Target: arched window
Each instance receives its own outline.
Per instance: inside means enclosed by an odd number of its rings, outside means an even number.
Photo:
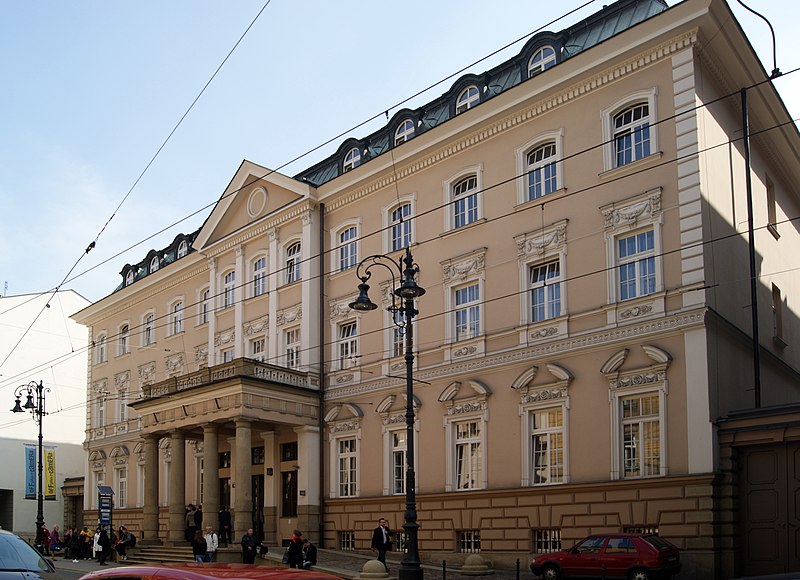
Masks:
[[[357,260],[357,227],[351,226],[346,228],[339,233],[339,270],[342,271],[356,266]]]
[[[177,258],[181,258],[187,255],[188,251],[188,245],[187,241],[183,240],[184,241],[181,241],[178,247],[177,254]]]
[[[545,46],[536,51],[530,60],[528,66],[528,74],[529,78],[555,65],[556,63],[556,51],[550,46]]]
[[[171,326],[172,334],[177,334],[183,331],[182,325],[183,321],[183,303],[179,301],[174,304],[172,308],[171,322]]]
[[[478,220],[478,198],[477,177],[473,174],[460,180],[453,186],[452,190],[453,224],[454,228],[459,228],[474,222]]]
[[[556,145],[553,141],[539,146],[528,153],[527,158],[528,189],[527,196],[528,201],[537,199],[558,189],[556,165],[557,154]]]
[[[358,148],[351,148],[347,153],[344,160],[343,167],[343,171],[347,172],[359,166],[361,162],[361,156],[360,152]]]
[[[209,302],[210,290],[205,288],[201,294],[201,298],[199,308],[199,324],[203,324],[208,323],[209,317]]]
[[[106,334],[101,334],[103,335],[99,335],[95,343],[96,363],[98,364],[106,362],[107,358],[106,345]]]
[[[254,261],[252,270],[253,274],[253,295],[254,297],[262,295],[266,293],[266,258],[262,256]]]
[[[126,276],[125,285],[127,286],[133,284],[134,280],[134,271],[135,270],[131,269],[127,272]]]
[[[155,341],[155,318],[153,314],[147,314],[144,320],[142,333],[142,342],[143,346],[152,345]]]
[[[232,271],[225,274],[223,281],[223,307],[226,308],[234,305],[235,299],[235,271]]]
[[[479,103],[480,95],[478,88],[472,85],[462,91],[459,95],[456,102],[456,114],[459,114],[473,107]]]
[[[288,247],[286,251],[286,283],[288,284],[301,280],[301,271],[300,267],[301,261],[301,242],[295,242]]]
[[[154,256],[151,261],[150,264],[150,271],[151,273],[157,271],[159,268],[159,258],[158,256]]]
[[[411,211],[411,203],[404,203],[394,209],[391,213],[391,250],[394,251],[409,247],[411,243],[411,223],[410,219]]]
[[[412,138],[415,131],[415,126],[413,121],[409,119],[406,119],[399,125],[395,133],[395,145],[398,145]]]
[[[125,324],[120,327],[118,338],[118,355],[123,355],[128,354],[129,350],[129,324]]]

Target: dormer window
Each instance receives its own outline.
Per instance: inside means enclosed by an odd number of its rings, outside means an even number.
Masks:
[[[400,144],[412,138],[415,130],[415,126],[413,120],[407,119],[400,124],[397,129],[395,133],[395,146]]]
[[[456,102],[456,114],[459,114],[473,107],[479,103],[480,95],[478,88],[476,86],[472,85],[463,90],[459,95]]]
[[[150,271],[151,273],[157,271],[159,268],[159,258],[158,256],[154,256],[151,261],[150,264]]]
[[[345,157],[343,165],[343,171],[347,172],[353,169],[361,164],[361,156],[360,152],[358,148],[353,148],[349,150]]]
[[[181,258],[187,255],[188,251],[188,243],[184,240],[179,244],[177,252],[177,258]]]
[[[552,46],[545,46],[536,51],[530,60],[528,66],[528,78],[532,77],[549,68],[556,65],[556,53]]]
[[[127,272],[125,280],[125,285],[128,286],[134,283],[134,270],[132,269]]]

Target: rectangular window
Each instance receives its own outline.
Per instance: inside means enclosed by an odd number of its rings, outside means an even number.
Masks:
[[[658,393],[648,393],[621,398],[623,449],[623,469],[624,477],[634,477],[658,475],[660,471],[660,401]]]
[[[355,551],[355,531],[342,531],[338,533],[339,547],[339,551]]]
[[[201,298],[200,315],[200,324],[208,323],[209,305],[208,306],[209,294],[210,290],[205,290],[202,294]]]
[[[564,479],[564,430],[563,409],[559,407],[547,409],[538,409],[530,413],[531,429],[531,481],[534,485],[539,484],[562,483]]]
[[[481,438],[481,422],[477,420],[465,422],[454,423],[456,439],[455,451],[456,489],[460,490],[475,489],[482,487],[482,466],[483,462]]]
[[[772,283],[772,304],[773,338],[783,342],[783,325],[782,321],[783,315],[783,303],[781,289]]]
[[[462,287],[455,290],[455,310],[454,314],[455,324],[455,340],[458,341],[473,338],[479,335],[480,331],[480,306],[479,301],[480,297],[479,286],[477,282],[468,286]]]
[[[219,452],[219,468],[231,468],[231,451],[225,452]]]
[[[291,442],[285,443],[280,445],[281,461],[284,462],[293,461],[297,461],[298,457],[298,447],[297,442]]]
[[[229,349],[221,351],[222,357],[222,361],[223,363],[227,363],[233,361],[234,357],[234,349]]]
[[[778,231],[776,195],[774,183],[767,175],[766,180],[766,196],[768,221],[767,226],[768,231],[772,234],[775,239],[779,239],[780,235]]]
[[[118,391],[118,400],[119,410],[118,415],[120,423],[121,422],[127,421],[128,417],[127,394],[127,391],[121,390],[123,391]]]
[[[343,271],[356,266],[357,260],[357,227],[348,227],[339,234],[339,270]]]
[[[299,367],[300,361],[300,329],[292,329],[286,331],[285,337],[286,349],[286,365],[288,368],[295,369]]]
[[[99,397],[96,403],[96,416],[95,427],[101,428],[105,426],[105,400],[103,397]]]
[[[560,528],[545,528],[541,529],[533,529],[533,553],[540,554],[558,551],[562,550],[561,537],[561,532]]]
[[[530,297],[530,321],[534,323],[555,318],[561,315],[561,272],[559,258],[546,263],[530,266],[529,271]]]
[[[96,362],[97,364],[106,362],[107,358],[106,353],[106,336],[100,336],[97,341],[95,346],[96,348]]]
[[[266,338],[259,338],[251,341],[250,344],[250,357],[256,360],[263,361],[265,354],[265,346]]]
[[[223,303],[223,307],[226,308],[233,306],[235,301],[235,272],[233,271],[226,274],[224,278]]]
[[[403,324],[405,321],[404,315],[401,314],[399,310],[389,311],[392,318],[392,325],[390,326],[391,338],[392,342],[391,347],[392,356],[397,357],[404,356],[405,352],[405,329],[397,324]]]
[[[356,438],[348,438],[346,439],[341,439],[337,442],[338,456],[338,483],[339,497],[355,497],[357,489],[357,469]]]
[[[356,363],[357,349],[357,323],[354,321],[339,325],[339,369],[345,369],[349,368]]]
[[[256,260],[253,264],[253,295],[254,297],[262,295],[266,293],[266,258],[263,257]]]
[[[120,508],[127,508],[127,468],[121,468],[116,470],[116,487],[114,499],[115,501],[115,507]]]
[[[464,530],[457,532],[458,551],[461,553],[479,553],[481,550],[481,541],[480,530]]]
[[[264,446],[257,447],[251,448],[251,465],[263,465],[265,461],[265,450]]]
[[[392,447],[391,451],[392,471],[392,493],[396,495],[401,495],[405,493],[406,460],[407,444],[407,431],[397,430],[390,433]]]
[[[640,296],[644,296],[655,292],[656,286],[655,254],[654,249],[654,231],[650,229],[645,231],[617,239],[617,255],[619,278],[619,300],[627,300]]]

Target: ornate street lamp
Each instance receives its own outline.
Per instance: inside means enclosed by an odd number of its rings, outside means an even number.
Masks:
[[[33,381],[25,385],[18,387],[15,392],[15,406],[10,410],[15,413],[30,411],[35,421],[38,425],[38,484],[36,530],[35,545],[43,555],[45,551],[44,544],[45,540],[43,530],[44,526],[43,503],[43,449],[42,420],[45,413],[45,392],[49,392],[50,388],[44,388],[42,382],[37,383]],[[25,405],[21,405],[21,398],[24,393],[26,397]]]
[[[406,536],[406,547],[399,572],[399,580],[422,580],[423,576],[418,547],[418,530],[415,491],[414,446],[413,365],[413,318],[419,313],[414,307],[414,300],[425,293],[425,289],[417,285],[415,278],[420,269],[414,262],[410,250],[406,248],[404,257],[399,258],[396,263],[391,257],[384,255],[372,255],[361,261],[357,267],[356,274],[360,281],[358,297],[348,307],[358,311],[370,311],[379,308],[368,296],[369,285],[367,283],[371,275],[371,269],[376,266],[382,266],[390,272],[393,286],[392,305],[388,309],[392,314],[392,321],[404,331],[405,341],[406,387],[406,483],[405,487],[406,503],[403,528]],[[403,319],[398,321],[396,314],[400,314]],[[402,279],[402,283],[398,286],[398,279]]]

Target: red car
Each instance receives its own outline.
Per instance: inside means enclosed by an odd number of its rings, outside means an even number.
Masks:
[[[81,580],[206,580],[229,579],[260,580],[342,580],[336,576],[309,570],[294,569],[278,566],[265,566],[249,564],[229,563],[172,563],[168,564],[124,566],[105,569],[82,576]]]
[[[541,576],[547,580],[556,580],[567,577],[596,578],[621,578],[629,580],[649,580],[659,578],[669,578],[678,573],[681,567],[679,549],[669,542],[656,535],[630,534],[598,534],[587,537],[570,549],[538,556],[531,561],[530,568],[534,575]]]

